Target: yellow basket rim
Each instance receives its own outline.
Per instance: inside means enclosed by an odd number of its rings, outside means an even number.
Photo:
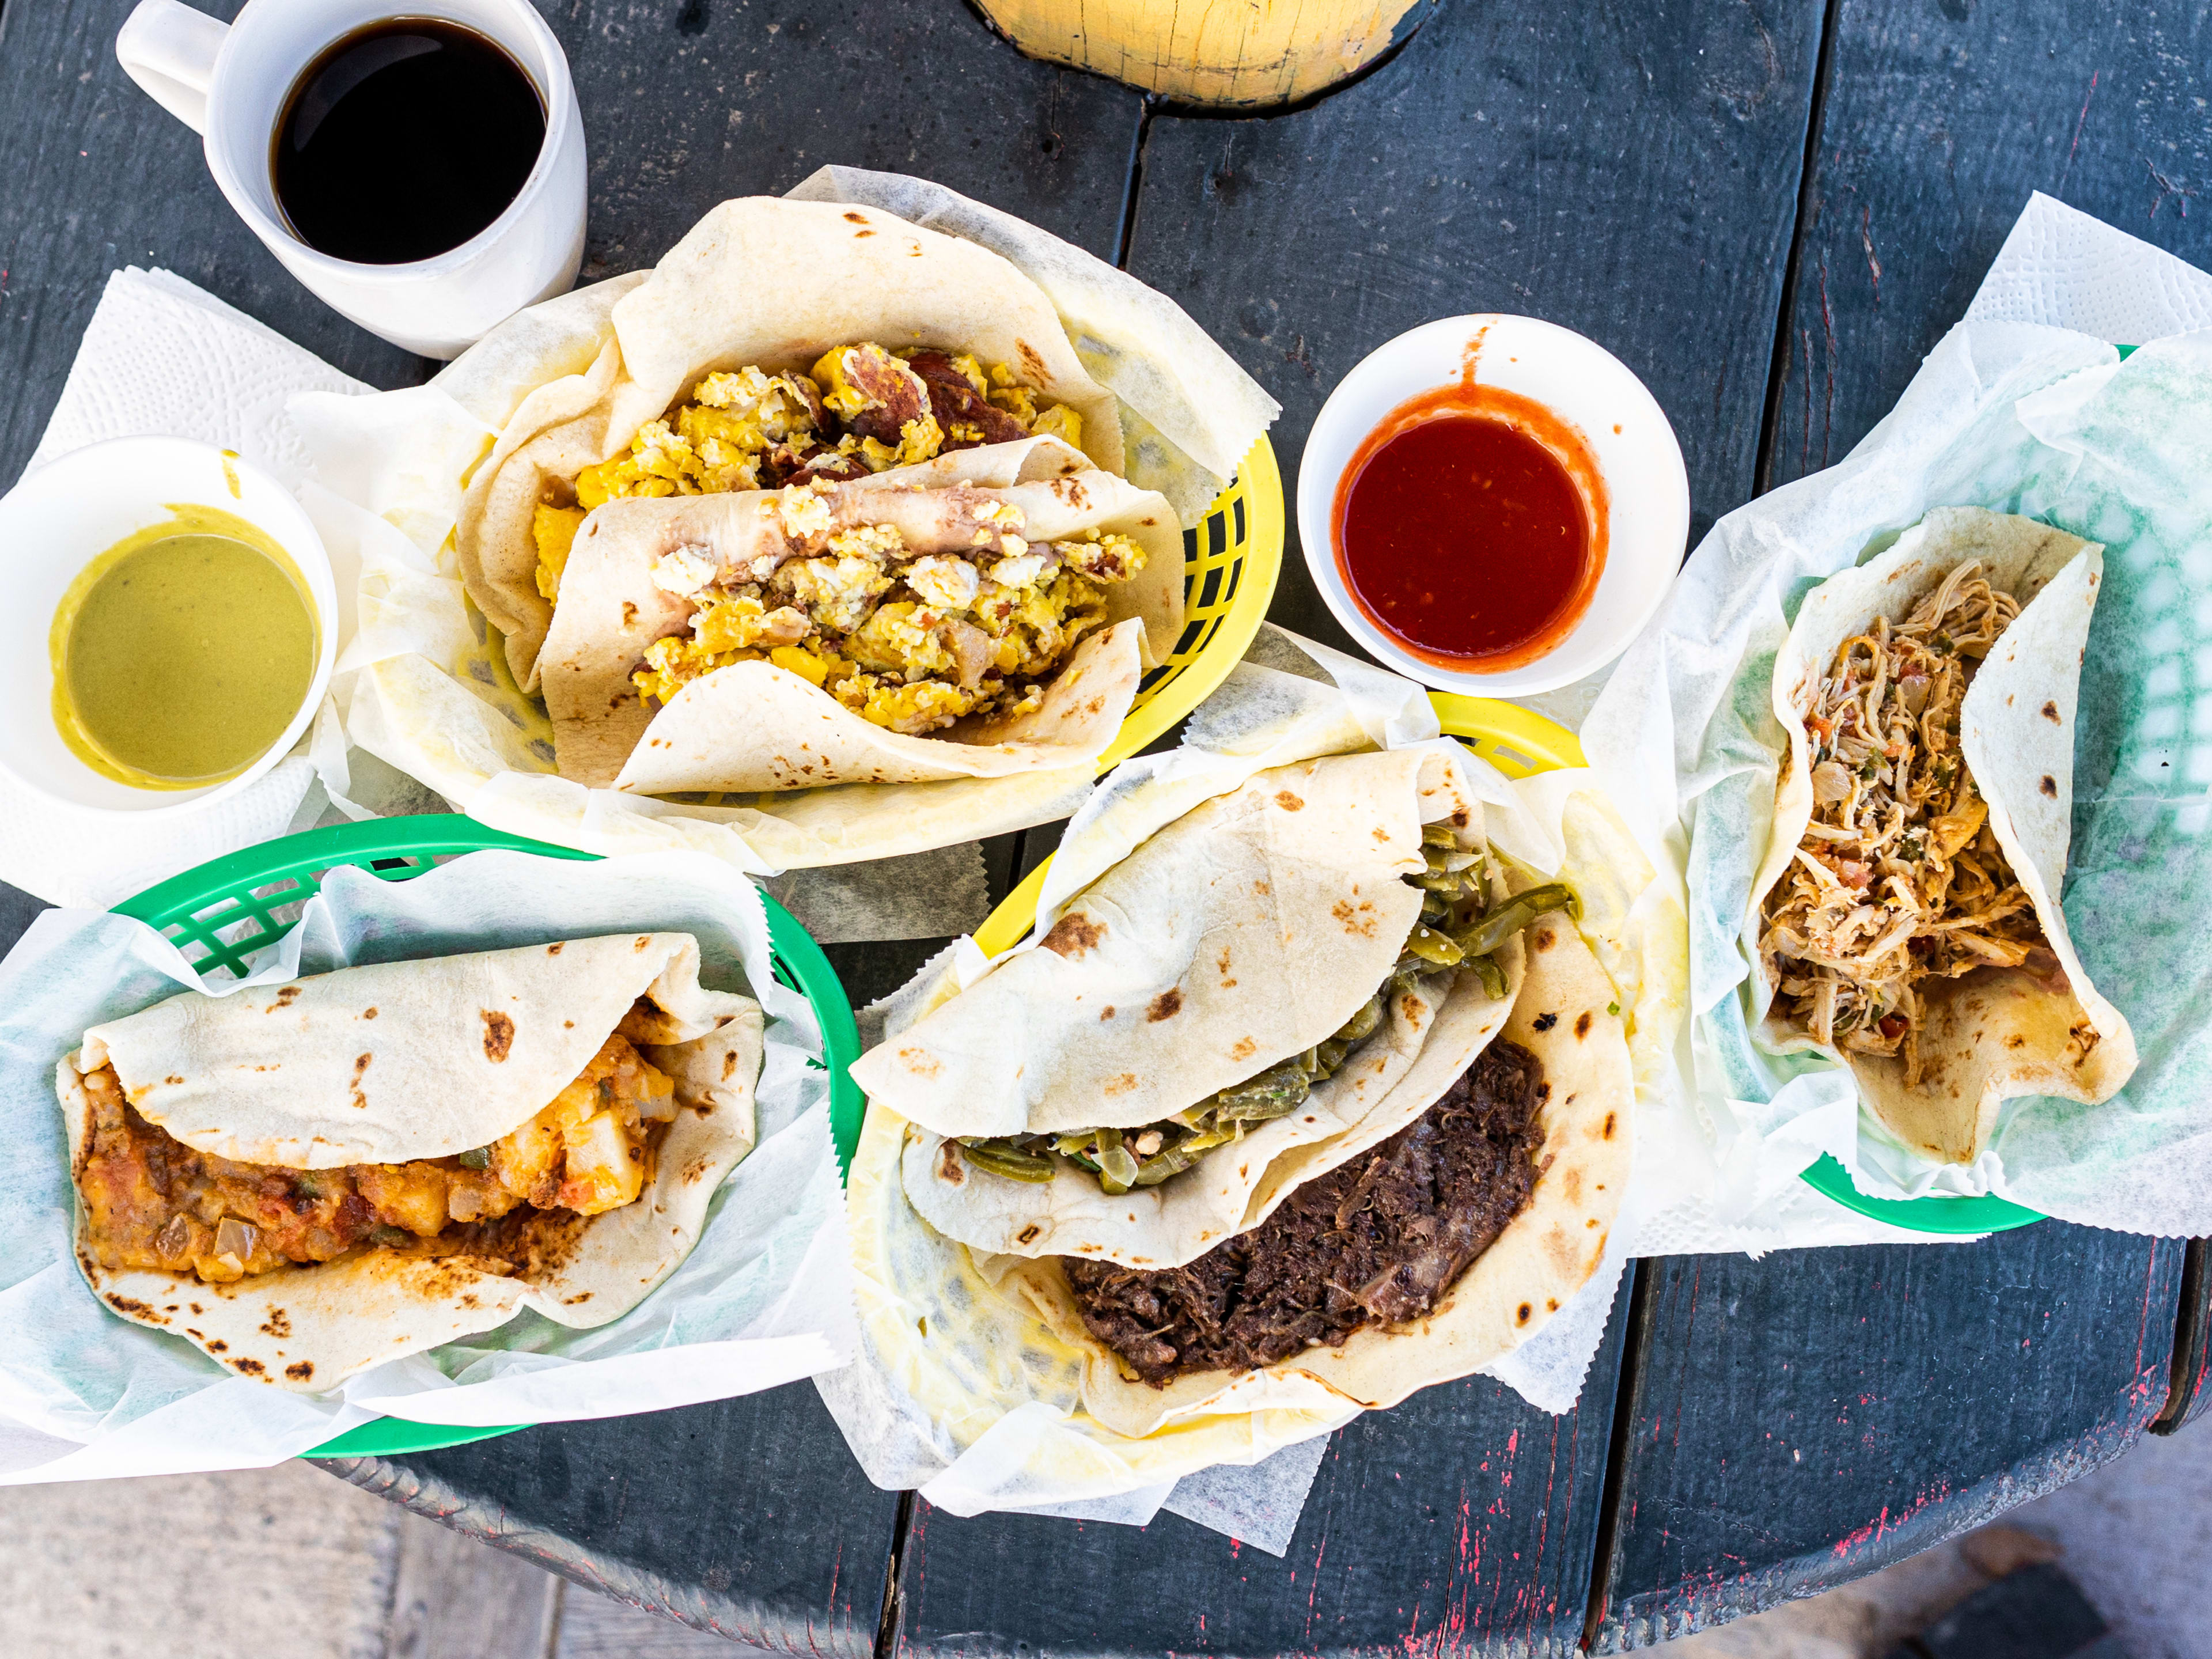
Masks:
[[[1576,734],[1540,714],[1500,700],[1430,692],[1443,733],[1468,742],[1479,755],[1513,778],[1581,767],[1587,763]],[[1048,855],[995,908],[973,937],[987,957],[1000,955],[1026,938],[1035,922],[1038,897],[1053,860]]]
[[[1270,441],[1264,432],[1244,458],[1235,480],[1207,508],[1201,526],[1240,486],[1244,495],[1247,520],[1243,549],[1244,568],[1227,614],[1195,657],[1127,717],[1097,764],[1100,774],[1141,750],[1168,731],[1209,696],[1247,651],[1266,615],[1280,575],[1285,528],[1285,510],[1280,473]]]

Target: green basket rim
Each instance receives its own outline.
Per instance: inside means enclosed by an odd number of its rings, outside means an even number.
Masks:
[[[346,865],[365,867],[381,880],[410,880],[439,866],[428,862],[389,871],[374,869],[375,861],[505,849],[573,861],[596,861],[600,855],[511,834],[459,814],[423,814],[339,824],[280,837],[224,855],[155,884],[112,906],[112,911],[162,930],[259,887]],[[826,1066],[830,1074],[830,1118],[841,1181],[847,1176],[860,1130],[866,1101],[848,1073],[860,1052],[857,1023],[842,983],[817,940],[770,895],[757,887],[766,912],[775,966],[809,1002],[821,1028]],[[529,1424],[489,1427],[426,1424],[389,1416],[358,1425],[301,1455],[314,1457],[388,1455],[456,1446],[514,1432]],[[256,945],[273,943],[289,927]]]
[[[1958,1195],[1931,1194],[1905,1200],[1872,1197],[1859,1191],[1841,1162],[1825,1152],[1802,1172],[1801,1178],[1829,1199],[1856,1212],[1902,1229],[1939,1236],[1974,1236],[2016,1229],[2048,1218],[2040,1212],[1994,1195]]]

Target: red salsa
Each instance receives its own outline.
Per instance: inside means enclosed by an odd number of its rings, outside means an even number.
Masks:
[[[1540,404],[1498,388],[1462,383],[1401,404],[1362,444],[1338,486],[1334,517],[1338,567],[1362,612],[1415,654],[1443,666],[1492,672],[1525,665],[1557,646],[1586,611],[1605,562],[1606,501],[1597,469],[1580,434]]]

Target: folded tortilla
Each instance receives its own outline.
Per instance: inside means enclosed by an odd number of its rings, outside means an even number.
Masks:
[[[981,1275],[1083,1356],[1082,1407],[1105,1428],[1138,1437],[1227,1408],[1255,1386],[1306,1378],[1365,1408],[1386,1408],[1428,1385],[1468,1376],[1519,1346],[1588,1282],[1600,1265],[1630,1172],[1633,1078],[1615,989],[1571,920],[1555,911],[1528,928],[1526,972],[1498,1037],[1528,1048],[1544,1068],[1539,1174],[1528,1203],[1419,1321],[1357,1330],[1340,1346],[1317,1346],[1255,1372],[1196,1372],[1158,1389],[1137,1379],[1082,1323],[1059,1258],[978,1257]],[[1474,1057],[1459,1044],[1431,1041],[1392,1092],[1401,1100],[1389,1125],[1364,1127],[1354,1152],[1328,1159],[1329,1168],[1404,1127],[1443,1095]],[[1284,1188],[1322,1172],[1316,1167],[1297,1170]]]
[[[706,551],[727,570],[785,545],[775,490],[606,501],[579,526],[538,665],[563,777],[649,795],[695,791],[766,792],[851,782],[918,782],[1093,766],[1120,730],[1146,670],[1171,653],[1182,626],[1182,533],[1167,501],[1092,466],[1059,439],[1037,438],[964,450],[826,489],[822,496],[837,526],[894,522],[914,553],[971,551],[978,535],[977,508],[1013,507],[1024,539],[1044,543],[1091,531],[1130,535],[1146,552],[1142,570],[1104,588],[1109,628],[1083,641],[1046,684],[1043,706],[1014,719],[969,718],[937,737],[907,736],[874,726],[799,675],[764,662],[741,663],[702,675],[658,710],[641,700],[629,679],[655,640],[687,632],[695,604],[654,584],[654,563],[678,546]]]
[[[1987,1143],[2004,1100],[2021,1095],[2047,1095],[2096,1104],[2122,1087],[2137,1061],[2134,1037],[2124,1017],[2094,989],[2072,945],[2060,902],[2070,840],[2071,785],[2081,665],[2101,574],[2101,547],[2024,517],[1956,507],[1937,509],[1875,559],[1832,577],[1808,594],[1777,659],[1771,702],[1790,743],[1768,849],[1753,884],[1747,927],[1763,1040],[1780,1053],[1814,1049],[1849,1067],[1875,1118],[1910,1149],[1942,1163],[1972,1163]],[[1776,988],[1757,944],[1765,899],[1789,867],[1814,810],[1806,712],[1841,647],[1881,617],[1897,623],[1963,562],[1978,560],[1991,586],[2011,593],[2023,606],[1978,669],[1961,707],[1960,738],[1966,767],[1989,811],[1989,820],[2063,974],[2058,987],[2023,969],[1989,967],[1954,979],[1925,981],[1921,1084],[1908,1088],[1903,1056],[1871,1055],[1820,1043],[1770,1011]]]
[[[830,348],[870,340],[891,349],[940,348],[1011,365],[1042,401],[1069,405],[1082,417],[1081,448],[1095,467],[1113,476],[1124,471],[1117,400],[1085,374],[1059,317],[1042,290],[1008,260],[975,243],[922,228],[884,211],[838,204],[745,197],[715,207],[611,312],[611,334],[588,368],[547,380],[520,403],[471,479],[456,533],[460,568],[470,598],[505,636],[514,678],[526,691],[537,689],[538,657],[555,610],[538,592],[531,516],[550,485],[621,453],[643,423],[659,418],[707,374],[755,364],[770,372],[806,368]]]
[[[763,1018],[751,999],[702,987],[697,942],[686,933],[636,933],[352,969],[214,998],[192,991],[93,1030],[58,1069],[57,1085],[78,1176],[89,1152],[92,1121],[85,1078],[108,1065],[138,1115],[198,1152],[294,1171],[442,1158],[489,1145],[526,1124],[580,1074],[641,998],[652,1005],[638,1052],[673,1081],[677,1106],[635,1200],[584,1218],[561,1210],[563,1242],[536,1279],[489,1272],[465,1255],[428,1257],[370,1245],[324,1263],[287,1267],[220,1285],[184,1273],[101,1267],[87,1249],[87,1215],[79,1202],[78,1264],[96,1295],[124,1318],[184,1336],[240,1375],[317,1393],[385,1361],[501,1326],[527,1308],[573,1328],[605,1324],[635,1306],[691,1251],[722,1178],[752,1149]]]
[[[1295,1112],[1262,1122],[1158,1185],[1110,1197],[1085,1173],[1063,1166],[1050,1182],[1021,1182],[972,1165],[949,1138],[1154,1124],[1330,1037],[1373,995],[1394,967],[1423,896],[1401,878],[1421,870],[1424,822],[1450,822],[1468,845],[1480,845],[1480,811],[1440,757],[1418,750],[1331,757],[1263,772],[1164,828],[1071,902],[1039,945],[1016,954],[852,1068],[871,1097],[921,1127],[902,1158],[908,1198],[933,1228],[977,1249],[1025,1255],[1091,1254],[1139,1267],[1178,1265],[1262,1219],[1291,1188],[1393,1132],[1427,1106],[1402,1091],[1405,1077],[1432,1048],[1462,1071],[1504,1022],[1523,968],[1520,939],[1497,952],[1507,994],[1493,1000],[1473,972],[1431,975],[1389,1000],[1384,1022]]]

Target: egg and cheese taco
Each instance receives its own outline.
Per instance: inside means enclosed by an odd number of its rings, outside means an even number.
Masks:
[[[78,1200],[76,1255],[91,1288],[122,1317],[184,1336],[239,1374],[301,1391],[320,1392],[382,1362],[504,1324],[526,1308],[572,1328],[604,1325],[634,1307],[691,1251],[720,1181],[752,1148],[763,1022],[751,1000],[700,986],[697,943],[688,934],[648,933],[351,969],[215,998],[192,991],[91,1030],[57,1073]]]
[[[1480,805],[1448,755],[1405,750],[1336,757],[1264,771],[1165,827],[1073,899],[1035,947],[1010,954],[974,984],[852,1067],[871,1099],[916,1125],[902,1158],[907,1197],[932,1227],[978,1250],[1030,1256],[1066,1254],[1148,1267],[1174,1267],[1261,1223],[1296,1189],[1395,1133],[1434,1101],[1407,1081],[1420,1066],[1460,1073],[1506,1024],[1525,969],[1524,929],[1571,896],[1565,887],[1514,879],[1484,842]]]
[[[1133,699],[1142,669],[1166,657],[1182,629],[1181,526],[1165,498],[1127,484],[1117,400],[1089,377],[1043,291],[998,253],[870,209],[751,198],[719,206],[611,308],[608,336],[592,364],[524,398],[470,483],[456,536],[469,596],[502,634],[516,682],[546,695],[562,776],[650,792],[788,789],[852,781],[912,782],[1087,763],[1103,751]],[[643,748],[657,763],[624,777],[624,762]],[[1054,695],[1062,677],[1080,672],[1083,696]]]
[[[2118,1091],[2136,1066],[2136,1048],[2127,1021],[2095,991],[2072,945],[2059,902],[2068,857],[2080,667],[2101,574],[2101,548],[2031,520],[1973,508],[1939,508],[1875,560],[1832,577],[1808,594],[1776,663],[1772,706],[1790,739],[1769,850],[1753,884],[1750,918],[1765,1039],[1780,1050],[1814,1048],[1849,1066],[1875,1117],[1911,1149],[1939,1162],[1972,1163],[1988,1140],[2004,1099],[2035,1093],[2097,1103]]]

